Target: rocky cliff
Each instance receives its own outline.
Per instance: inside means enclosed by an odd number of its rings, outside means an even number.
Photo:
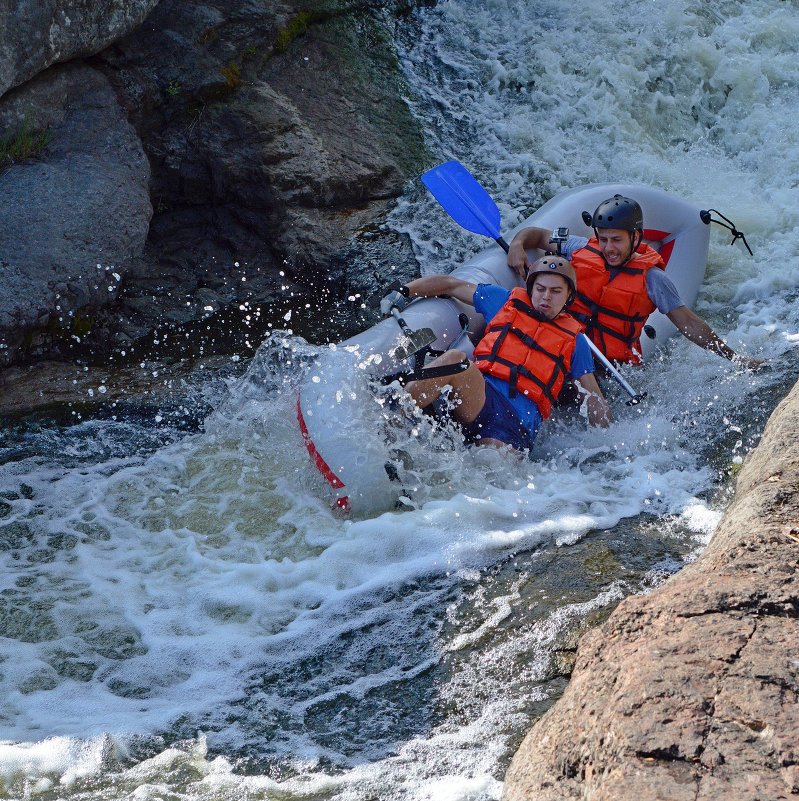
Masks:
[[[778,801],[799,795],[799,383],[774,412],[756,449],[748,456],[737,480],[735,497],[710,544],[699,559],[649,595],[626,598],[603,625],[585,635],[580,642],[575,670],[564,696],[536,723],[516,754],[506,776],[503,801],[561,801],[583,799],[594,801],[731,801]]]
[[[324,309],[361,279],[349,262],[364,263],[377,238],[395,254],[404,244],[379,226],[386,212],[425,158],[423,137],[405,102],[408,94],[396,57],[393,31],[413,3],[396,0],[286,0],[268,4],[237,0],[107,0],[92,4],[71,0],[54,0],[38,7],[17,1],[0,11],[0,161],[0,264],[7,279],[0,287],[0,365],[55,356],[101,361],[144,347],[154,339],[175,356],[258,342],[266,327],[303,298]]]

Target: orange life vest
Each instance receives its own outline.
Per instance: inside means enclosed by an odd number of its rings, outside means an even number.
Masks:
[[[510,398],[521,392],[535,402],[544,420],[549,417],[552,405],[559,394],[569,370],[577,336],[583,327],[569,315],[561,313],[552,321],[541,320],[536,317],[528,296],[524,289],[514,288],[509,299],[489,322],[484,335],[474,350],[474,360],[480,371],[510,382]]]
[[[624,362],[641,363],[640,335],[646,320],[656,307],[649,298],[646,286],[646,274],[650,268],[666,269],[658,253],[647,245],[640,245],[631,259],[620,268],[608,268],[596,238],[592,238],[586,245],[572,254],[572,261],[577,277],[577,292],[567,311],[585,325],[585,332],[609,359]]]

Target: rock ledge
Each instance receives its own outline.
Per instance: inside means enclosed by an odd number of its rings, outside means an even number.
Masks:
[[[775,410],[756,449],[749,455],[737,480],[736,495],[711,543],[699,559],[649,595],[626,598],[604,624],[581,640],[575,669],[565,695],[533,726],[511,763],[504,788],[503,801],[599,800],[742,801],[790,799],[799,795],[799,431],[799,383]]]

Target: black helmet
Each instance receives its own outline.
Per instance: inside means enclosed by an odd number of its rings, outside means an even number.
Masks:
[[[641,207],[635,200],[617,194],[612,197],[600,203],[593,215],[583,212],[582,216],[585,223],[596,229],[601,228],[625,230],[630,232],[643,231],[643,215]]]

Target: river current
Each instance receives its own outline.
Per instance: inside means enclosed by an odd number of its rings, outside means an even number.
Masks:
[[[788,124],[799,102],[799,13],[795,3],[772,0],[699,4],[677,0],[566,4],[542,0],[444,0],[415,13],[399,45],[432,152],[463,161],[497,200],[507,230],[555,193],[578,183],[614,181],[649,183],[725,213],[746,233],[754,257],[717,228],[697,309],[735,349],[769,360],[766,369],[749,373],[682,340],[670,341],[645,368],[626,375],[650,397],[632,409],[614,394],[615,423],[608,430],[586,430],[580,420],[554,420],[539,437],[533,461],[510,464],[496,453],[441,447],[434,432],[415,445],[416,508],[345,518],[328,508],[294,422],[295,387],[322,347],[281,330],[271,333],[241,377],[204,385],[201,402],[212,408],[200,426],[183,425],[179,415],[105,417],[66,426],[45,422],[2,432],[0,449],[0,799],[296,799],[473,801],[499,798],[505,769],[524,732],[563,690],[578,632],[601,619],[624,595],[650,590],[702,551],[730,499],[732,477],[799,369],[796,253],[799,249],[799,134]],[[423,273],[448,271],[488,243],[458,228],[416,182],[410,183],[389,224],[410,236]],[[182,409],[198,402],[194,389]]]

